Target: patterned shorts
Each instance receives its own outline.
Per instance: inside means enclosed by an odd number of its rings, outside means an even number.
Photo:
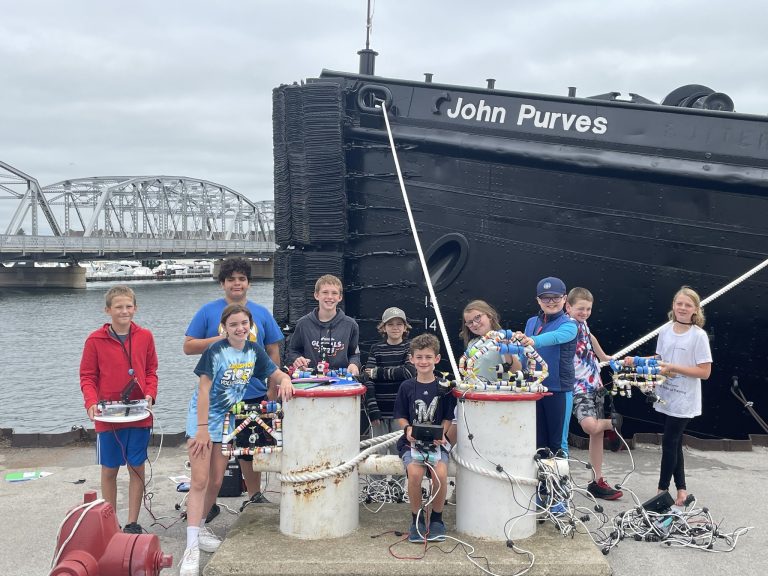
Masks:
[[[604,407],[604,398],[607,392],[606,388],[601,388],[591,392],[576,394],[573,397],[573,414],[579,422],[588,417],[599,419],[605,418]]]

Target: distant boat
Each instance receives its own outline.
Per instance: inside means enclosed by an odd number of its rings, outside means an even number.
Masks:
[[[167,276],[183,274],[187,273],[188,269],[188,265],[180,264],[173,260],[163,260],[160,265],[151,270],[153,274],[161,276]]]

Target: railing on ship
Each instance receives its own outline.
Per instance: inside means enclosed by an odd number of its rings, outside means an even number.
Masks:
[[[276,246],[274,242],[238,239],[163,239],[146,237],[126,238],[102,237],[7,235],[0,235],[0,254],[7,255],[75,256],[82,255],[135,254],[139,253],[154,254],[199,254],[262,253],[266,254],[275,252]]]

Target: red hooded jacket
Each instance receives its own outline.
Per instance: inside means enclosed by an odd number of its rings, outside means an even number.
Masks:
[[[110,332],[111,324],[107,323],[89,335],[84,346],[80,368],[80,383],[86,410],[101,400],[119,400],[121,393],[131,379],[128,372],[130,367],[126,352],[130,352],[132,366],[137,383],[128,399],[143,399],[149,395],[155,402],[158,384],[157,371],[158,361],[152,332],[131,322],[130,339],[125,341],[125,351],[120,343]],[[107,423],[95,421],[95,432],[110,431],[116,428],[135,427],[151,427],[153,423],[151,414],[147,419],[129,423]]]

